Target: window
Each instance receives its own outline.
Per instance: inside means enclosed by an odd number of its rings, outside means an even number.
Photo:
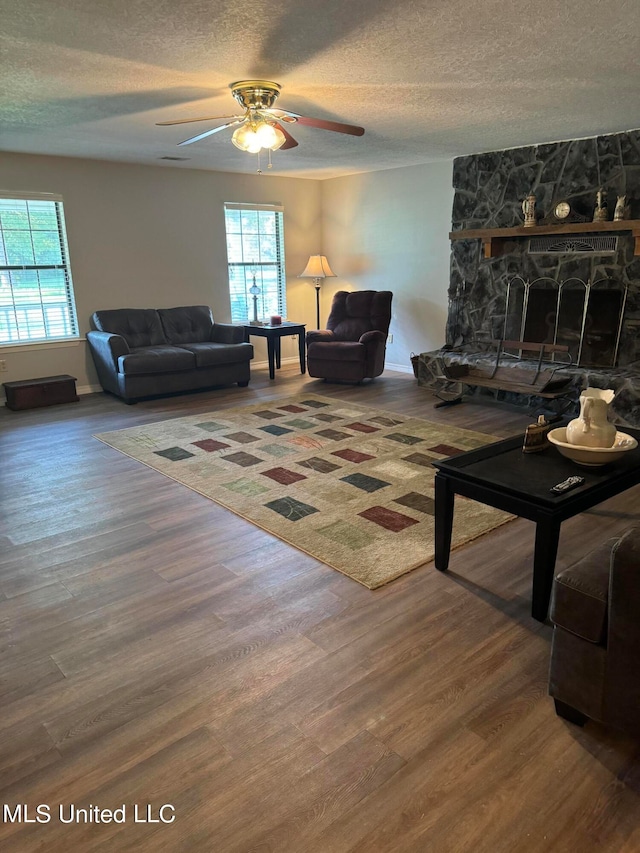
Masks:
[[[272,205],[227,204],[225,209],[228,267],[232,322],[246,322],[254,319],[254,297],[249,291],[255,282],[260,291],[257,295],[256,312],[258,320],[274,315],[286,316],[286,283],[284,259],[283,213],[282,207]]]
[[[62,201],[58,196],[33,194],[16,196],[0,193],[0,345],[79,338],[67,245]]]

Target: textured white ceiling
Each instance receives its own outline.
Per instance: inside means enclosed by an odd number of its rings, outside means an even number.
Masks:
[[[294,0],[0,0],[0,150],[156,164],[162,156],[189,157],[189,161],[166,166],[254,173],[256,158],[233,147],[229,129],[191,146],[177,147],[179,141],[214,126],[216,122],[156,128],[155,121],[239,112],[228,87],[235,80],[258,77],[279,82],[284,88],[277,105],[305,115],[361,125],[367,130],[361,139],[297,125],[290,128],[300,147],[274,154],[273,174],[318,178],[424,163],[472,153],[640,128],[640,0]]]

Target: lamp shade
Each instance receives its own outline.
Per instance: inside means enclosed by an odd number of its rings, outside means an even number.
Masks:
[[[286,141],[286,138],[282,130],[278,127],[274,127],[276,138],[275,142],[274,142],[269,146],[271,151],[275,151],[282,147]]]
[[[330,277],[336,277],[336,275],[331,269],[326,257],[322,255],[311,255],[304,271],[298,276],[301,277],[321,278]]]
[[[256,129],[256,135],[262,147],[273,151],[278,149],[285,141],[285,137],[281,130],[266,122],[261,122]]]
[[[261,146],[254,128],[251,123],[245,123],[235,130],[232,136],[232,143],[241,150],[252,153],[256,153],[260,150]]]

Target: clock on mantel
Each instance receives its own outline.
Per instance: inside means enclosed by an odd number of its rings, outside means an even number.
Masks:
[[[450,232],[449,237],[451,241],[470,239],[478,239],[482,240],[485,258],[499,257],[503,252],[506,243],[513,240],[528,239],[535,235],[602,233],[630,231],[635,240],[634,249],[634,256],[640,256],[640,220],[621,220],[617,221],[593,222],[588,221],[570,222],[555,222],[551,224],[542,224],[526,228],[522,226],[497,228],[466,229]]]
[[[550,213],[540,221],[539,225],[545,225],[577,223],[589,222],[589,218],[578,211],[574,203],[569,199],[561,199],[552,203]]]

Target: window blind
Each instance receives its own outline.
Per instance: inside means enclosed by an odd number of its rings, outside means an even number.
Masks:
[[[284,254],[283,208],[279,205],[266,205],[225,203],[225,221],[227,246],[229,286],[232,322],[245,322],[254,319],[254,310],[259,320],[274,314],[286,316],[286,282]],[[260,291],[255,301],[249,290],[255,282]]]
[[[68,251],[62,199],[58,196],[34,193],[24,194],[0,192],[0,345],[78,338],[78,329]]]

